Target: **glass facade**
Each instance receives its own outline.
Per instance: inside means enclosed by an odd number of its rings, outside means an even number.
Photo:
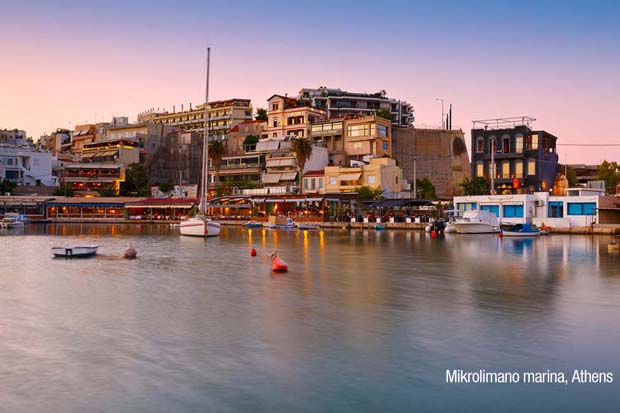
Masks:
[[[522,218],[524,213],[523,206],[522,204],[516,204],[514,205],[504,205],[503,208],[503,217],[506,218]]]
[[[596,202],[576,203],[570,203],[570,201],[567,205],[567,215],[596,215]]]

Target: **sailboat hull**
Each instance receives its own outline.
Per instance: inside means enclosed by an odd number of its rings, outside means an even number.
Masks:
[[[206,237],[212,237],[219,236],[220,232],[220,224],[212,221],[200,218],[192,218],[181,222],[179,226],[180,234],[185,236]]]

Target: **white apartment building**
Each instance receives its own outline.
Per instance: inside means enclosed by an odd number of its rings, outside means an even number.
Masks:
[[[28,146],[0,145],[0,179],[5,179],[11,181],[23,186],[58,186],[58,178],[52,174],[52,154],[49,152],[39,152]]]

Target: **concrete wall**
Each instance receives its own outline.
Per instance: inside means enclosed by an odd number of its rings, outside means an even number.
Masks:
[[[459,184],[465,177],[471,178],[471,167],[468,152],[465,143],[463,131],[459,130],[446,130],[403,128],[392,128],[393,158],[398,162],[398,166],[403,169],[403,178],[412,183],[414,174],[414,156],[416,160],[416,172],[417,179],[428,178],[435,187],[439,197],[449,197],[461,194],[462,190]]]

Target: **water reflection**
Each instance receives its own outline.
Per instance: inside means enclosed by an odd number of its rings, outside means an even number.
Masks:
[[[480,386],[461,393],[443,384],[445,368],[522,370],[526,368],[564,369],[570,367],[620,369],[616,347],[620,334],[616,327],[620,286],[620,256],[607,254],[607,237],[551,236],[528,240],[500,239],[496,236],[447,234],[434,240],[425,232],[360,230],[272,231],[224,227],[219,238],[207,239],[180,237],[175,229],[160,225],[51,225],[29,225],[22,232],[0,233],[4,267],[0,277],[0,347],[4,373],[0,379],[7,410],[138,410],[149,411],[216,410],[407,410],[419,403],[429,411],[461,410],[463,401],[476,412],[510,405],[489,405],[489,387]],[[53,244],[78,241],[99,243],[101,255],[91,260],[51,260],[49,250]],[[618,393],[599,394],[589,386],[561,393],[569,408],[587,410],[584,401],[593,396],[618,402]],[[494,400],[524,403],[530,393],[514,389],[493,389]],[[272,277],[268,253],[276,249],[289,266],[289,273]],[[131,262],[120,258],[129,240],[138,248],[139,258]],[[536,409],[551,410],[553,397],[540,397]],[[91,396],[77,402],[67,390]],[[536,390],[545,395],[554,389],[542,386]],[[249,248],[257,249],[257,257],[250,257]]]

